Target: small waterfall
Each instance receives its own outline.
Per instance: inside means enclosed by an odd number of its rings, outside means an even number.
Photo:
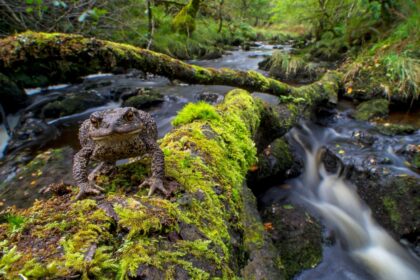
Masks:
[[[341,246],[355,262],[365,267],[375,279],[390,280],[400,279],[409,280],[420,280],[420,260],[397,242],[375,221],[369,208],[358,195],[354,185],[344,179],[340,171],[334,174],[328,173],[321,161],[323,150],[322,146],[326,139],[333,137],[330,131],[319,133],[302,124],[302,129],[295,129],[291,131],[291,136],[304,151],[305,155],[305,170],[301,177],[294,182],[299,199],[304,201],[320,215],[327,227],[335,233]]]

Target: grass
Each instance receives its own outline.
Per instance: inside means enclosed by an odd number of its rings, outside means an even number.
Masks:
[[[381,59],[381,63],[385,66],[386,76],[394,83],[397,88],[397,92],[405,98],[409,98],[418,99],[420,92],[419,86],[420,82],[420,60],[406,56],[403,54],[391,53]]]
[[[394,98],[412,104],[413,100],[418,100],[420,95],[420,50],[418,47],[420,44],[420,31],[418,27],[420,24],[420,13],[416,12],[412,12],[412,14],[402,21],[394,25],[394,27],[386,31],[376,42],[361,49],[353,58],[351,63],[345,65],[345,81],[358,80],[362,81],[360,85],[366,88],[370,83],[379,85],[386,89],[385,94],[390,98]]]
[[[310,63],[306,61],[306,59],[302,56],[297,55],[293,55],[279,51],[274,51],[269,63],[270,66],[269,69],[270,74],[280,71],[286,78],[290,78],[295,76],[299,73],[305,71],[311,75],[316,73],[316,67],[314,63]]]

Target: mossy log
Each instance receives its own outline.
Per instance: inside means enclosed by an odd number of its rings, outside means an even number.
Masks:
[[[258,265],[246,256],[265,255],[254,252],[268,247],[261,220],[250,215],[255,204],[249,197],[249,191],[244,189],[243,181],[248,170],[256,161],[256,149],[253,140],[267,107],[244,90],[237,89],[228,93],[223,103],[215,107],[205,103],[189,104],[174,118],[175,129],[161,140],[160,145],[165,155],[167,188],[174,190],[171,198],[164,198],[156,194],[151,197],[146,197],[146,190],[137,191],[136,187],[150,172],[148,165],[138,161],[120,166],[113,177],[100,176],[97,183],[108,190],[103,198],[74,201],[77,189],[68,185],[54,192],[58,194],[45,201],[36,201],[32,207],[24,210],[10,208],[0,216],[0,276],[6,279],[15,279],[19,274],[30,279],[128,279],[137,277],[144,279],[240,279],[242,269],[248,275],[252,274],[252,269],[246,269],[247,262]],[[282,262],[273,254],[263,265],[274,271],[279,271]],[[281,273],[270,272],[277,279],[281,279]]]
[[[226,68],[216,69],[191,65],[166,55],[128,45],[70,34],[25,32],[17,35],[8,37],[0,40],[0,72],[8,76],[20,85],[26,87],[35,87],[63,83],[73,82],[83,76],[100,72],[114,72],[132,68],[193,84],[226,85],[237,87],[253,92],[262,92],[279,96],[292,96],[296,98],[322,98],[329,94],[332,98],[336,96],[336,91],[326,90],[319,90],[321,86],[326,89],[337,86],[341,79],[337,72],[329,72],[318,82],[302,87],[293,87],[271,78],[266,77],[256,71],[237,71]]]

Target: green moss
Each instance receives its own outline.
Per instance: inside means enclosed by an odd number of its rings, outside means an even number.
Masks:
[[[388,105],[389,107],[389,103],[388,100],[384,99],[374,99],[362,103],[358,105],[356,110],[355,117],[357,120],[366,121],[379,117],[384,117],[388,115],[389,110]]]
[[[249,190],[245,185],[242,191],[243,199],[248,202],[244,204],[245,210],[242,217],[244,225],[244,246],[248,251],[257,250],[262,248],[264,244],[264,236],[265,234],[263,225],[260,217],[257,213],[253,213],[253,208],[252,206],[256,205],[256,200],[250,189]]]
[[[1,255],[0,262],[0,276],[4,276],[6,280],[7,279],[13,279],[8,277],[8,272],[13,264],[20,259],[22,255],[17,251],[17,247],[15,246],[9,249],[7,245],[7,240],[3,240],[5,241],[0,242],[0,246],[1,252],[0,257]]]
[[[150,158],[145,158],[131,163],[118,166],[115,171],[113,176],[100,176],[97,179],[97,183],[103,187],[108,193],[118,193],[122,194],[134,191],[138,191],[138,187],[144,180],[147,177],[151,174],[150,165]],[[143,189],[145,192],[147,190]]]
[[[399,224],[399,223],[401,220],[400,214],[398,208],[396,201],[391,198],[387,196],[383,198],[383,204],[391,220],[394,224]]]
[[[420,154],[419,152],[415,154],[413,159],[412,162],[414,167],[420,169]]]
[[[221,118],[214,107],[207,103],[203,102],[199,102],[194,104],[192,103],[187,104],[177,115],[172,122],[172,125],[177,126],[186,124],[191,122],[195,120],[220,120]]]
[[[415,132],[416,128],[414,126],[406,124],[396,124],[387,123],[383,124],[379,124],[377,125],[377,129],[380,133],[391,136],[405,134],[410,134],[414,132]]]

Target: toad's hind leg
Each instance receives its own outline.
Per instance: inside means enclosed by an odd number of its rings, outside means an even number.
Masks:
[[[94,182],[97,176],[102,175],[107,175],[111,174],[115,167],[115,162],[101,162],[98,166],[94,168],[94,169],[88,176],[89,183],[90,182]]]

